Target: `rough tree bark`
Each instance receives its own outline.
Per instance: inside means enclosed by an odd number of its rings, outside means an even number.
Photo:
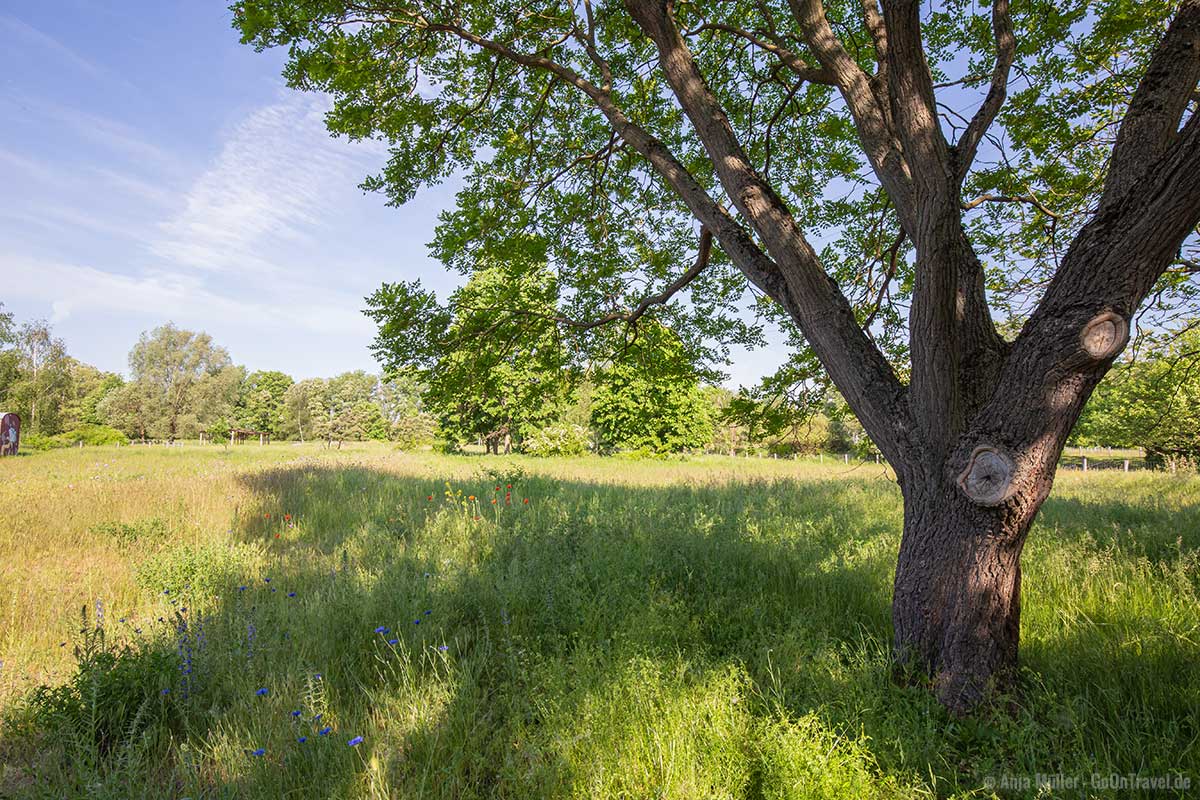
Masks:
[[[847,51],[828,20],[821,0],[789,0],[791,26],[816,64],[782,46],[796,37],[713,26],[758,46],[801,80],[835,86],[854,121],[864,153],[916,252],[915,281],[910,318],[911,379],[904,385],[858,321],[785,202],[753,164],[688,47],[669,0],[623,0],[627,12],[656,49],[662,75],[710,159],[731,210],[714,197],[664,142],[629,118],[613,93],[613,70],[598,49],[591,6],[585,0],[586,20],[562,34],[577,41],[602,78],[598,83],[549,57],[550,47],[532,54],[464,27],[463,20],[377,10],[380,24],[396,24],[454,38],[526,69],[544,72],[589,98],[630,150],[642,155],[749,280],[788,312],[867,431],[894,468],[904,496],[904,528],[895,578],[893,609],[895,657],[910,674],[930,677],[943,704],[966,713],[1014,675],[1019,641],[1021,553],[1035,515],[1050,491],[1060,451],[1087,398],[1128,340],[1129,321],[1200,219],[1200,114],[1187,112],[1200,80],[1200,0],[1182,0],[1135,93],[1117,137],[1099,207],[1075,239],[1033,314],[1015,341],[1006,343],[995,331],[984,290],[983,268],[964,227],[961,187],[983,138],[1004,104],[1016,47],[1007,0],[991,0],[995,57],[988,93],[957,142],[949,143],[938,120],[933,83],[922,40],[918,0],[861,0],[863,19],[876,55],[873,72]],[[355,20],[373,5],[354,4]]]

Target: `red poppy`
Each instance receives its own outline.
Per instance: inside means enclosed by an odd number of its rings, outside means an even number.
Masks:
[[[269,520],[270,518],[270,514],[268,513],[266,514],[264,514],[264,518]]]
[[[523,501],[524,504],[528,504],[529,502],[529,498],[525,498]]]
[[[291,519],[291,515],[289,514],[285,514],[284,517],[285,521],[290,521]]]
[[[276,539],[279,539],[281,535],[278,533],[276,533],[275,536]]]
[[[430,494],[427,498],[428,501],[432,501],[433,500],[433,496],[431,495]]]
[[[491,501],[492,504],[496,504],[497,502],[497,501],[494,497]]]
[[[512,485],[511,484],[507,484],[507,489],[511,489],[512,487]]]

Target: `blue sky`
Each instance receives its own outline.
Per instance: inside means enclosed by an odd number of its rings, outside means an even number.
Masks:
[[[361,313],[362,299],[384,281],[418,278],[442,293],[456,283],[426,252],[439,211],[453,202],[453,186],[430,187],[401,209],[387,208],[379,195],[365,195],[356,186],[384,162],[382,145],[331,139],[322,126],[323,97],[290,91],[280,78],[284,52],[257,53],[239,43],[222,2],[105,2],[94,0],[0,7],[0,240],[0,302],[21,321],[46,317],[75,357],[107,370],[125,371],[128,351],[140,333],[167,321],[207,332],[249,369],[281,369],[298,378],[330,375],[350,369],[378,369],[368,350],[375,328]],[[737,354],[730,382],[749,382],[779,363],[780,353]]]

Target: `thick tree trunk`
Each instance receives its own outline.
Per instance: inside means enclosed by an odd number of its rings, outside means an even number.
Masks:
[[[1039,470],[1001,503],[987,506],[970,497],[956,481],[943,475],[904,486],[904,529],[896,571],[893,601],[894,650],[898,667],[908,680],[930,680],[941,702],[954,713],[967,713],[995,692],[1011,689],[1016,675],[1020,616],[1020,558],[1032,521],[1049,492],[1053,479],[1053,468]]]

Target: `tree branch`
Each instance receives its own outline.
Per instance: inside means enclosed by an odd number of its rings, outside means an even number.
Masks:
[[[744,39],[758,47],[777,56],[783,64],[805,81],[832,86],[836,85],[834,77],[829,71],[823,68],[814,68],[790,50],[750,32],[731,25],[719,23],[705,23],[689,31],[685,31],[680,34],[686,39],[710,30],[727,32]]]
[[[756,230],[783,276],[785,285],[781,294],[770,294],[788,311],[860,419],[893,464],[906,463],[911,454],[907,431],[912,430],[902,387],[883,355],[859,326],[847,299],[825,272],[814,249],[805,238],[790,211],[771,186],[757,174],[732,129],[726,113],[708,87],[663,0],[626,0],[626,6],[637,24],[657,47],[663,74],[714,164],[718,177],[735,206]]]
[[[1008,0],[992,0],[992,19],[993,35],[996,46],[996,59],[987,95],[956,145],[954,153],[957,178],[960,183],[964,180],[976,156],[979,144],[1000,110],[1006,98],[1009,73],[1015,59],[1016,43],[1010,17]]]
[[[1181,118],[1200,80],[1200,0],[1183,0],[1176,15],[1152,57],[1146,73],[1140,82],[1117,134],[1101,204],[1111,203],[1130,188],[1162,154],[1177,137]]]

